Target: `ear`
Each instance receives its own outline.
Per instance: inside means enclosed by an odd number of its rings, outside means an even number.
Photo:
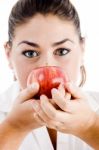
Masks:
[[[85,38],[83,36],[81,40],[82,51],[85,52]]]
[[[81,46],[82,55],[81,66],[85,65],[84,64],[84,60],[85,48],[85,38],[82,38],[80,42]]]
[[[13,69],[13,67],[11,59],[11,47],[7,41],[4,45],[5,52],[6,58],[7,58],[10,69]]]

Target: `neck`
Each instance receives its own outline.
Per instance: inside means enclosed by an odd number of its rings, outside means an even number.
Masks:
[[[53,129],[47,128],[50,138],[54,148],[54,150],[56,150],[57,138],[57,131]]]

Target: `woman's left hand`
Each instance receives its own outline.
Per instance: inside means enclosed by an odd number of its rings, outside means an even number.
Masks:
[[[60,85],[59,89],[52,89],[52,99],[50,100],[44,95],[43,94],[40,98],[40,103],[41,109],[38,111],[37,109],[37,114],[43,119],[46,124],[47,127],[50,128],[54,129],[61,132],[66,133],[72,134],[79,137],[83,134],[85,134],[94,123],[96,118],[95,117],[95,113],[91,108],[88,103],[88,100],[89,96],[85,93],[78,87],[77,87],[70,82],[66,84],[66,90],[61,86]],[[54,102],[55,105],[59,105],[57,106],[61,109],[56,109],[52,103],[50,102]],[[34,107],[35,111],[36,111],[36,110]],[[65,92],[66,91],[68,92]]]

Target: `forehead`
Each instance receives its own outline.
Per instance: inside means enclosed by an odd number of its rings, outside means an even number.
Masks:
[[[30,40],[38,41],[43,39],[48,40],[58,41],[64,38],[71,38],[71,40],[77,40],[78,38],[78,36],[75,26],[72,21],[64,20],[59,18],[59,17],[52,15],[42,16],[44,15],[38,14],[37,14],[25,23],[16,27],[15,32],[15,39],[19,38],[20,40],[24,38],[24,40],[28,38],[30,38]]]

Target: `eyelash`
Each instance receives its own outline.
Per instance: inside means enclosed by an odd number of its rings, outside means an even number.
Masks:
[[[71,50],[69,49],[64,48],[61,48],[57,49],[54,53],[56,56],[57,54],[57,52],[61,51],[59,52],[63,52],[65,49],[66,53],[65,54],[63,53],[64,54],[59,54],[59,56],[63,56],[68,54]]]
[[[29,58],[31,58],[36,57],[40,55],[40,52],[38,52],[34,50],[24,50],[22,53],[23,55]],[[55,55],[64,56],[68,54],[71,50],[69,49],[64,48],[60,48],[54,51],[54,53]],[[67,53],[63,53],[63,54],[61,53],[65,51]],[[33,57],[33,54],[37,54],[35,55]],[[61,52],[60,54],[58,53]],[[29,54],[29,55],[28,56],[28,54]]]
[[[23,55],[29,58],[35,57],[39,56],[40,53],[34,50],[26,50],[22,52]],[[28,54],[32,54],[30,56],[26,55]],[[37,54],[35,55],[37,56],[34,55],[33,57],[33,53]]]

